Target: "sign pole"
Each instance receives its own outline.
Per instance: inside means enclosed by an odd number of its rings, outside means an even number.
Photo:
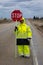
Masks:
[[[22,18],[22,12],[19,10],[14,10],[13,12],[12,10],[11,17],[14,22],[15,22],[15,26],[19,25],[18,24],[17,22],[21,20],[20,19]],[[17,47],[16,42],[17,44],[16,38],[16,34],[15,37],[15,44],[14,42],[15,46],[15,59],[17,56]],[[17,32],[17,31],[16,30],[16,32]]]
[[[16,35],[15,36],[15,59],[17,56],[17,46],[16,43],[17,45]],[[17,25],[17,19],[16,21],[16,27]],[[16,32],[17,32],[17,31],[16,30]]]

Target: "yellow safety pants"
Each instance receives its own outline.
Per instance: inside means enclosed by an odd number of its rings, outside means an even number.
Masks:
[[[29,45],[18,45],[18,54],[20,55],[29,56],[30,54],[30,49]]]

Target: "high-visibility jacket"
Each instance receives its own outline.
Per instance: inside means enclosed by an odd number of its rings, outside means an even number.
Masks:
[[[26,25],[24,21],[24,23],[21,24],[21,23],[17,26],[18,30],[15,31],[16,37],[18,41],[19,40],[18,42],[17,40],[18,49],[18,54],[20,55],[29,56],[30,55],[30,51],[29,42],[28,44],[29,40],[27,43],[27,38],[32,38],[32,32],[30,26]]]
[[[21,23],[17,26],[18,30],[14,32],[16,33],[16,38],[19,39],[23,39],[21,38],[25,39],[28,38],[32,38],[32,32],[30,26],[29,27],[26,23],[22,23],[21,25]]]

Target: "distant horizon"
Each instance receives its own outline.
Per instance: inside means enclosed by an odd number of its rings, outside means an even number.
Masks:
[[[7,18],[5,19],[10,19],[12,18],[8,18],[4,17],[4,18],[0,18],[0,19],[4,19]],[[33,17],[29,17],[31,18],[25,18],[28,19],[33,19]],[[39,19],[42,18],[43,18],[43,17],[38,17]],[[37,16],[36,15],[36,17],[37,17]]]

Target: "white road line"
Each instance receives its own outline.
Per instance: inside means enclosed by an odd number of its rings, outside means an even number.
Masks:
[[[31,48],[33,56],[33,61],[34,65],[38,65],[38,61],[37,58],[34,47],[33,42],[31,39]]]
[[[17,56],[17,48],[16,41],[17,43],[16,39],[16,35],[15,37],[15,59]]]
[[[33,56],[33,63],[34,65],[38,65],[38,62],[37,57],[35,52],[34,43],[33,45],[33,40],[31,40],[31,48]],[[30,22],[27,24],[31,26],[29,27],[33,27],[30,23]],[[28,20],[27,19],[27,21],[28,21]]]

